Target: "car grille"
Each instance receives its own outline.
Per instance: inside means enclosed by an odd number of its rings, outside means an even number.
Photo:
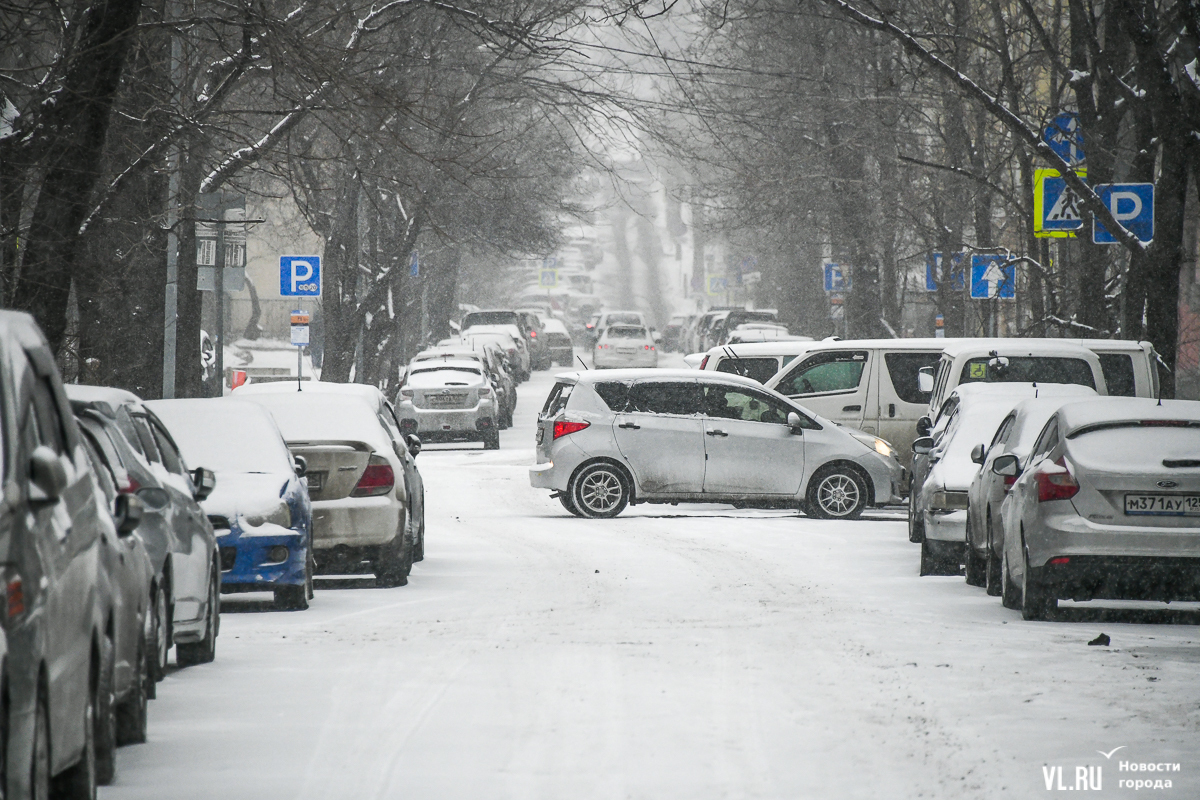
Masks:
[[[233,568],[236,560],[237,548],[233,546],[219,547],[220,563],[221,571],[228,571]]]
[[[423,398],[423,407],[434,409],[458,409],[470,407],[469,396],[469,392],[451,392],[449,393],[426,394]]]

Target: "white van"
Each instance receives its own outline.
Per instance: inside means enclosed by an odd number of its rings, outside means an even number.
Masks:
[[[918,375],[921,368],[936,366],[948,339],[925,339],[831,340],[798,344],[807,346],[804,351],[767,382],[766,386],[788,396],[817,414],[838,423],[874,434],[892,443],[902,464],[907,468],[911,460],[911,443],[916,437],[916,421],[928,413],[929,393],[918,390]]]
[[[703,356],[698,369],[742,375],[764,384],[781,369],[797,357],[806,353],[815,343],[811,337],[799,337],[790,340],[726,345],[712,348]]]
[[[1023,381],[1087,384],[1082,374],[1075,375],[1081,368],[1077,359],[1062,360],[1056,356],[1069,357],[1068,348],[1084,349],[1096,355],[1101,374],[1092,387],[1102,395],[1156,397],[1159,389],[1155,354],[1151,343],[1115,340],[1047,339],[957,339],[948,341],[937,365],[920,376],[921,389],[930,390],[929,415],[936,418],[953,388],[963,383],[980,380]],[[990,366],[993,356],[1009,359],[1008,363]]]
[[[962,381],[962,369],[972,358],[989,357],[993,349],[1001,356],[1019,356],[1023,349],[1042,348],[1043,355],[1051,355],[1055,347],[1065,355],[1075,354],[1100,370],[1100,379],[1092,378],[1098,392],[1124,395],[1157,396],[1158,386],[1154,352],[1150,343],[1114,340],[925,338],[801,342],[805,350],[764,384],[831,420],[872,433],[892,443],[904,467],[911,466],[911,444],[917,436],[917,421],[939,407],[943,399]],[[942,351],[954,351],[953,362]],[[1078,353],[1083,347],[1096,355]]]

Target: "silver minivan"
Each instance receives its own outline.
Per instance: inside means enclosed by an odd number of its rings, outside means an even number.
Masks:
[[[572,515],[595,518],[616,516],[631,503],[713,502],[765,507],[803,507],[811,516],[848,519],[858,517],[867,506],[898,503],[903,469],[883,443],[870,444],[752,380],[738,376],[689,370],[634,369],[560,374],[538,418],[536,464],[529,472],[533,487],[550,489]]]

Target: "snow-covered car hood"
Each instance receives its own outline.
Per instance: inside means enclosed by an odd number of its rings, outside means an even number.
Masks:
[[[256,517],[269,515],[282,505],[291,476],[278,473],[253,473],[217,472],[215,489],[201,504],[206,514],[223,516],[230,519],[240,516]]]

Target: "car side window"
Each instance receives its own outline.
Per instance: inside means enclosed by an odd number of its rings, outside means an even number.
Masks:
[[[867,351],[835,351],[815,354],[804,360],[775,388],[785,394],[792,395],[805,395],[856,391],[860,385],[867,360]]]
[[[709,417],[787,425],[787,414],[792,410],[771,397],[739,387],[726,386],[718,384],[709,384],[704,387],[706,413]]]
[[[151,428],[164,465],[171,473],[182,475],[186,472],[182,458],[165,432],[155,424],[151,424]]]
[[[65,439],[62,422],[51,386],[46,378],[40,376],[35,379],[32,400],[32,409],[36,422],[38,436],[40,443],[50,447],[57,453],[62,455],[65,451]]]
[[[1010,415],[1001,423],[988,448],[989,450],[999,444],[1006,442],[1015,422],[1015,417]]]
[[[1046,456],[1053,450],[1057,443],[1058,437],[1058,423],[1056,418],[1052,418],[1047,424],[1038,438],[1032,450],[1033,457],[1030,459],[1031,463]]]
[[[150,461],[158,463],[162,463],[162,459],[155,444],[153,435],[146,420],[139,415],[133,418],[133,426],[141,447],[139,447]]]
[[[928,403],[931,395],[919,392],[918,381],[919,371],[925,367],[935,366],[940,358],[940,354],[933,352],[899,352],[884,354],[884,360],[889,378],[897,396],[905,402],[916,404]]]
[[[114,478],[107,462],[99,453],[100,448],[89,430],[83,429],[83,441],[92,465],[94,474],[111,507],[117,493]]]
[[[683,415],[688,416],[702,414],[702,397],[699,384],[694,381],[643,381],[630,387],[626,411],[659,414]]]
[[[716,371],[748,377],[760,383],[764,383],[772,377],[778,370],[778,360],[774,357],[751,357],[749,358],[723,358],[716,367]]]

